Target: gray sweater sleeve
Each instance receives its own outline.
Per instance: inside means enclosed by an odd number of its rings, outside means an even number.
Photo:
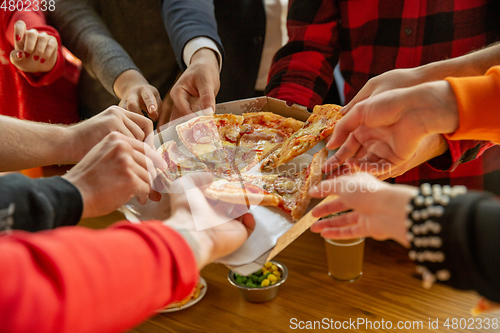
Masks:
[[[59,32],[61,36],[63,45],[67,47],[71,52],[81,60],[86,71],[100,82],[111,94],[116,96],[113,90],[113,86],[116,79],[120,74],[127,70],[132,69],[139,70],[125,50],[114,40],[111,34],[96,10],[97,6],[92,0],[56,0],[56,10],[52,12],[48,12],[49,23],[55,27]]]
[[[183,60],[183,54],[184,46],[192,39],[196,37],[206,37],[212,39],[217,45],[224,59],[224,52],[220,38],[217,32],[217,24],[214,11],[214,5],[212,0],[162,0],[162,17],[178,62],[181,67],[184,71],[187,67]]]
[[[77,188],[72,184],[63,178],[59,177],[32,179],[16,173],[0,177],[0,231],[8,229],[19,229],[29,231],[37,231],[55,228],[61,226],[78,224],[83,210],[83,203],[81,195]]]

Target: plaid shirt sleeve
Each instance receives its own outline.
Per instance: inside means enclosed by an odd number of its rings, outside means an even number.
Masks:
[[[295,103],[306,106],[311,109],[318,104],[322,104],[324,98],[333,82],[333,70],[338,61],[340,49],[338,42],[339,33],[337,27],[339,19],[339,12],[335,1],[328,0],[290,0],[287,24],[289,39],[288,43],[276,53],[269,75],[269,82],[266,88],[266,95],[284,100],[288,102]]]

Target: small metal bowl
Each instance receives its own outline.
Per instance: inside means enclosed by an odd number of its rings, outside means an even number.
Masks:
[[[260,303],[269,301],[273,299],[277,296],[278,292],[279,286],[284,283],[287,278],[288,274],[287,267],[283,264],[277,261],[272,261],[272,263],[277,265],[282,273],[282,277],[280,281],[275,284],[266,287],[256,288],[252,288],[239,285],[235,282],[234,272],[229,271],[228,275],[228,279],[230,283],[234,286],[238,288],[242,296],[246,301],[256,303]]]

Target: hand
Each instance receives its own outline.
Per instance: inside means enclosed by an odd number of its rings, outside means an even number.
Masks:
[[[391,70],[370,79],[349,103],[341,110],[345,113],[349,112],[356,104],[368,98],[390,90],[409,87],[425,82],[429,80],[423,72],[422,67],[418,68],[398,69]]]
[[[371,237],[378,240],[392,239],[407,247],[409,243],[406,238],[407,228],[404,223],[407,215],[405,206],[409,203],[412,197],[419,191],[415,187],[403,185],[392,185],[380,181],[364,172],[354,175],[344,176],[322,182],[310,190],[312,197],[319,198],[334,194],[338,195],[338,199],[329,202],[315,207],[312,212],[313,216],[319,218],[332,214],[352,209],[353,211],[316,222],[311,228],[312,232],[321,233],[322,237],[332,239],[349,239],[363,237]]]
[[[210,107],[215,111],[215,97],[219,90],[220,85],[219,68],[218,60],[214,51],[206,48],[202,48],[195,53],[192,57],[191,62],[188,67],[171,90],[170,95],[173,101],[173,109],[170,121]]]
[[[162,102],[161,109],[159,110],[157,122],[157,127],[160,131],[164,125],[169,123],[172,114],[173,108],[173,102],[170,93],[170,91],[164,98]]]
[[[153,126],[151,120],[141,115],[127,111],[119,107],[113,106],[99,114],[85,121],[72,126],[68,127],[70,147],[73,148],[69,151],[71,156],[69,163],[74,163],[79,161],[98,143],[107,135],[111,132],[115,131],[119,132],[128,137],[143,141],[147,138],[152,138]]]
[[[141,73],[135,70],[131,69],[120,74],[116,79],[113,88],[116,94],[121,100],[118,106],[141,115],[143,110],[149,115],[151,119],[156,120],[158,116],[158,111],[161,106],[161,98],[159,92],[154,86],[150,85]]]
[[[74,167],[67,173],[63,177],[77,187],[81,194],[83,201],[83,209],[82,218],[94,217],[108,214],[127,202],[136,195],[138,202],[144,204],[149,196],[156,201],[160,199],[159,193],[154,193],[150,196],[152,179],[156,177],[154,173],[155,167],[166,167],[164,161],[146,144],[117,132],[113,132],[107,136],[98,144]]]
[[[47,72],[51,71],[54,67],[57,60],[58,40],[53,36],[49,35],[45,32],[40,33],[35,29],[27,30],[26,25],[24,21],[18,20],[14,26],[14,49],[10,54],[10,59],[13,65],[17,67],[19,70],[30,73]]]
[[[333,134],[326,147],[331,149],[341,146],[334,156],[327,163],[329,169],[333,169],[333,165],[341,165],[349,159],[354,158],[357,164],[368,163],[373,164],[378,163],[380,167],[383,163],[394,169],[406,164],[417,155],[417,151],[426,137],[439,133],[453,133],[458,127],[458,111],[455,96],[448,82],[444,81],[431,82],[408,88],[392,90],[367,99],[355,105],[351,110],[336,126]]]
[[[372,160],[368,158],[360,160],[354,158],[350,158],[346,160],[345,164],[338,168],[339,164],[336,161],[335,157],[330,158],[325,164],[324,171],[329,179],[343,175],[353,174],[359,172],[367,172],[381,180],[397,177],[435,157],[442,155],[448,150],[448,146],[447,142],[443,136],[438,134],[434,134],[424,138],[420,144],[414,155],[403,163],[395,167],[386,160],[375,158]]]
[[[186,239],[195,253],[199,269],[219,258],[223,257],[233,252],[240,247],[249,236],[255,227],[255,223],[252,214],[246,213],[249,209],[245,206],[237,206],[219,202],[215,204],[209,203],[202,192],[212,181],[212,176],[207,173],[191,173],[180,178],[173,183],[170,188],[171,204],[173,211],[172,216],[165,224],[179,231]],[[196,230],[195,220],[206,220],[217,226],[198,231]],[[190,202],[196,204],[190,206]]]

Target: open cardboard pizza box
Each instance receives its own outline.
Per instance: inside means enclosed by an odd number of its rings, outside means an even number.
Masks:
[[[251,206],[250,210],[256,221],[256,228],[246,242],[234,253],[219,260],[236,273],[247,275],[261,268],[264,263],[272,259],[310,227],[317,220],[310,214],[310,209],[320,201],[313,199],[306,214],[298,221],[293,223],[289,215],[273,207]],[[269,111],[287,117],[292,117],[302,121],[306,121],[310,114],[305,107],[297,105],[289,106],[283,101],[267,97],[255,98],[217,104],[215,112],[220,114],[229,113],[240,115],[247,112]],[[134,198],[122,208],[126,218],[133,222],[152,219],[161,220],[167,219],[170,215],[169,195],[164,194],[161,201],[157,203],[149,200],[145,205],[140,205]],[[324,143],[320,143],[304,155],[298,157],[282,167],[280,171],[298,164],[306,164],[312,160],[312,155],[324,147]],[[175,126],[171,126],[155,134],[154,143],[157,149],[162,143],[176,139]]]

